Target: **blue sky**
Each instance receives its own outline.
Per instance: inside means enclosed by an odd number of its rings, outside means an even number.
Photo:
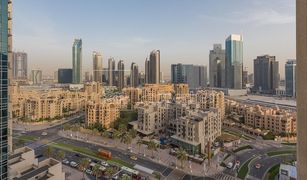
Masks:
[[[13,23],[14,41],[13,50],[18,51],[24,51],[28,53],[29,69],[36,68],[42,69],[44,75],[51,74],[59,67],[71,67],[71,48],[74,38],[83,38],[83,71],[90,71],[92,67],[92,59],[91,54],[94,50],[103,52],[103,64],[107,64],[107,58],[113,57],[117,60],[123,59],[127,68],[130,67],[130,62],[136,62],[143,69],[145,59],[152,49],[161,49],[161,68],[167,78],[170,72],[170,63],[188,63],[208,65],[209,51],[215,43],[220,43],[224,46],[226,37],[230,34],[242,34],[244,38],[244,64],[251,72],[253,59],[258,55],[268,54],[275,55],[280,62],[280,68],[281,76],[284,77],[284,61],[295,58],[295,0],[289,0],[186,0],[67,0],[13,0]]]

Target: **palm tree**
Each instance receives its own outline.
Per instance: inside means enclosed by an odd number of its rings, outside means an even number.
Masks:
[[[154,151],[157,151],[157,144],[152,140],[151,139],[148,143],[148,147],[147,145],[148,150],[151,150],[152,154],[152,158],[154,158]]]
[[[59,160],[60,158],[61,162],[65,157],[65,152],[63,150],[59,150],[61,151],[58,151],[57,156]]]
[[[177,152],[177,158],[181,163],[181,168],[183,168],[183,161],[187,160],[188,158],[186,151],[182,148],[180,147],[178,151]]]
[[[97,163],[93,168],[93,172],[92,170],[94,177],[95,175],[96,180],[98,180],[98,179],[102,174],[101,170],[100,172],[100,167]]]
[[[115,174],[115,169],[112,167],[108,167],[105,172],[106,176],[109,177],[110,177]]]
[[[129,133],[133,139],[136,138],[137,135],[137,131],[135,129],[131,129],[130,128]]]
[[[140,154],[140,149],[143,142],[143,140],[142,139],[139,139],[137,140],[138,150]]]
[[[124,133],[121,133],[121,135],[120,139],[121,137],[120,141],[127,145],[127,149],[128,149],[128,145],[132,143],[132,138],[130,134],[126,132],[122,132]]]
[[[112,134],[112,140],[113,138],[117,147],[117,139],[119,139],[120,135],[120,131],[119,131],[115,129],[114,130]]]
[[[50,158],[53,153],[54,149],[50,146],[47,146],[44,150],[43,155],[49,158]]]
[[[85,176],[85,172],[89,165],[89,159],[87,158],[82,158],[79,163],[79,168],[83,173],[83,178],[82,179],[84,180],[85,179],[84,174]]]

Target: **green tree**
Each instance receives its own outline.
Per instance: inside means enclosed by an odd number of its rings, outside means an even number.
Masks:
[[[130,176],[126,174],[122,176],[121,179],[122,180],[132,180],[131,176]]]
[[[183,148],[180,147],[178,151],[177,152],[177,158],[181,163],[181,168],[183,168],[183,162],[188,159],[188,156],[186,152]]]
[[[148,143],[147,147],[149,151],[150,150],[152,153],[152,158],[154,158],[154,151],[157,151],[158,146],[157,143],[156,143],[152,140],[151,139]]]
[[[92,170],[94,177],[95,175],[96,180],[98,180],[98,179],[102,174],[101,169],[100,171],[100,167],[97,163],[93,168],[93,172]]]
[[[105,175],[110,178],[111,177],[116,173],[116,170],[112,167],[108,167],[105,172]]]
[[[71,128],[69,124],[64,124],[63,127],[64,130],[66,131],[70,129]]]
[[[130,133],[126,132],[123,132],[121,136],[121,142],[122,142],[127,145],[127,149],[128,147],[132,142],[132,135],[131,137]]]
[[[48,146],[44,149],[43,154],[43,155],[49,158],[51,157],[54,151],[54,149],[50,146]]]
[[[131,129],[130,128],[129,133],[133,139],[137,137],[137,131],[135,129]]]
[[[83,175],[82,180],[85,180],[85,172],[89,165],[89,159],[87,158],[82,158],[79,163],[79,170],[82,171]]]
[[[62,161],[65,157],[65,152],[63,150],[59,150],[57,154],[58,159],[60,159]]]

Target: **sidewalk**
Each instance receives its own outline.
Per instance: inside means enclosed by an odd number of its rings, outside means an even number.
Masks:
[[[209,168],[208,163],[204,162],[203,164],[199,164],[194,162],[188,161],[183,161],[184,168],[182,169],[179,167],[181,166],[180,162],[176,157],[169,154],[170,149],[159,149],[153,153],[154,158],[152,158],[152,151],[148,150],[146,145],[142,144],[139,149],[137,143],[137,139],[133,139],[132,143],[129,146],[131,148],[131,152],[139,156],[142,156],[149,160],[166,166],[172,168],[184,171],[185,173],[194,175],[195,176],[205,176],[203,175],[210,176],[221,172],[225,169],[219,165],[217,158],[213,158],[211,161],[211,165]],[[107,147],[111,147],[119,149],[125,151],[127,151],[128,146],[118,141],[117,139],[116,142],[112,139],[94,135],[77,132],[73,132],[69,130],[67,131],[60,131],[59,134],[60,136],[76,140],[83,141],[94,144]],[[177,166],[170,166],[174,163]]]

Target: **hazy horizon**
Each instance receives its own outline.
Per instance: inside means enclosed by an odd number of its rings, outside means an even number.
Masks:
[[[295,59],[296,55],[295,32],[295,0],[264,0],[254,1],[234,0],[230,2],[225,0],[209,1],[191,1],[185,0],[179,1],[171,0],[143,1],[139,0],[123,1],[117,0],[109,1],[93,0],[89,1],[77,0],[68,0],[64,1],[58,0],[47,1],[23,0],[15,0],[13,4],[13,51],[27,51],[28,57],[29,70],[36,68],[43,70],[43,75],[52,75],[57,68],[66,68],[72,66],[72,43],[75,38],[81,38],[83,42],[83,72],[92,70],[92,51],[98,51],[102,53],[104,67],[106,67],[108,57],[114,57],[117,63],[120,59],[124,60],[126,70],[130,67],[131,62],[136,62],[143,72],[145,59],[153,49],[161,49],[161,70],[168,80],[170,73],[170,64],[181,63],[204,65],[209,66],[209,52],[215,43],[221,43],[225,49],[225,38],[231,34],[242,34],[244,41],[244,67],[247,67],[249,72],[253,71],[252,67],[253,61],[257,56],[267,54],[275,56],[280,63],[280,76],[284,78],[284,64],[287,59]]]

